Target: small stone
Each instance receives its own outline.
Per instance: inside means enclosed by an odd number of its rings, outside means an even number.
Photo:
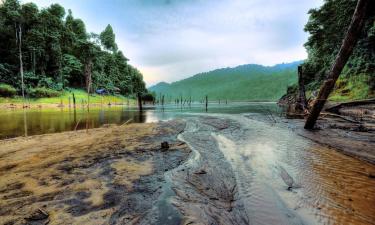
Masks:
[[[166,141],[165,141],[161,143],[161,149],[164,150],[168,150],[169,148],[169,143]]]
[[[43,210],[42,209],[38,209],[36,210],[29,216],[24,219],[29,220],[44,220],[48,218],[49,216],[49,214]]]

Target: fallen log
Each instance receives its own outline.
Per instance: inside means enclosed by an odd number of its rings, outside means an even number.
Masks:
[[[375,104],[375,99],[367,99],[365,100],[361,100],[346,102],[338,104],[337,105],[326,108],[325,111],[333,113],[340,114],[339,110],[344,107],[350,107],[364,105]]]
[[[352,123],[361,124],[361,122],[354,120],[351,119],[347,117],[341,115],[330,113],[322,113],[320,114],[322,117],[326,116],[330,116],[339,118]]]

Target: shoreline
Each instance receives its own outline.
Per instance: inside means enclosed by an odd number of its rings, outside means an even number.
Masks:
[[[320,118],[317,122],[318,129],[314,130],[306,130],[303,128],[305,120],[301,119],[288,119],[279,117],[279,120],[271,121],[268,117],[262,116],[258,116],[254,117],[249,114],[248,118],[261,121],[270,124],[274,124],[286,128],[304,138],[307,138],[315,143],[329,147],[331,149],[340,153],[375,165],[375,131],[359,131],[357,126],[352,126],[352,123],[339,118],[329,118],[331,117]]]
[[[73,109],[74,107],[72,103],[71,105],[67,104],[53,103],[39,103],[33,102],[31,103],[24,103],[26,104],[20,103],[0,103],[0,109],[18,110],[27,109],[65,109],[69,108]],[[119,106],[136,107],[136,105],[132,103],[133,104],[119,103],[104,104],[98,103],[90,103],[90,107],[98,107],[115,106]],[[76,104],[76,108],[87,108],[87,104],[85,102],[84,104],[78,103],[80,104]]]

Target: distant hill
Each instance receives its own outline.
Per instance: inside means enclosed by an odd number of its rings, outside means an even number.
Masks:
[[[186,79],[171,83],[162,82],[149,88],[149,90],[154,92],[158,95],[163,94],[167,100],[171,99],[175,99],[180,97],[187,98],[191,96],[194,101],[203,99],[207,95],[210,100],[222,100],[226,99],[231,100],[273,101],[278,100],[286,91],[287,86],[297,82],[297,66],[303,62],[301,61],[279,64],[271,67],[254,64],[243,65],[232,68],[224,68],[198,74]]]

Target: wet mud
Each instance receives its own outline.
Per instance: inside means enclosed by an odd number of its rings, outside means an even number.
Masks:
[[[375,166],[371,164],[343,154],[326,145],[322,145],[300,135],[290,129],[274,124],[251,119],[242,115],[220,115],[212,117],[196,117],[187,119],[187,128],[178,138],[186,142],[193,151],[193,158],[175,171],[172,178],[173,186],[177,196],[173,198],[173,204],[183,213],[183,224],[374,224],[375,218]]]
[[[177,140],[177,135],[184,130],[185,125],[184,121],[170,121],[156,124],[133,124],[121,126],[113,126],[86,131],[70,132],[13,139],[1,141],[0,148],[0,224],[155,224],[159,219],[160,214],[155,207],[164,191],[165,181],[164,173],[176,167],[186,160],[189,155],[190,151],[185,144]],[[170,149],[160,149],[161,141],[168,141]]]
[[[343,154],[328,145],[319,143],[303,136],[285,123],[271,123],[246,115],[201,115],[187,116],[183,119],[150,124],[134,124],[58,134],[46,135],[0,141],[0,221],[4,224],[148,224],[164,225],[187,224],[221,225],[262,224],[266,225],[313,224],[375,224],[375,165]],[[169,148],[161,149],[161,142],[168,142]]]

